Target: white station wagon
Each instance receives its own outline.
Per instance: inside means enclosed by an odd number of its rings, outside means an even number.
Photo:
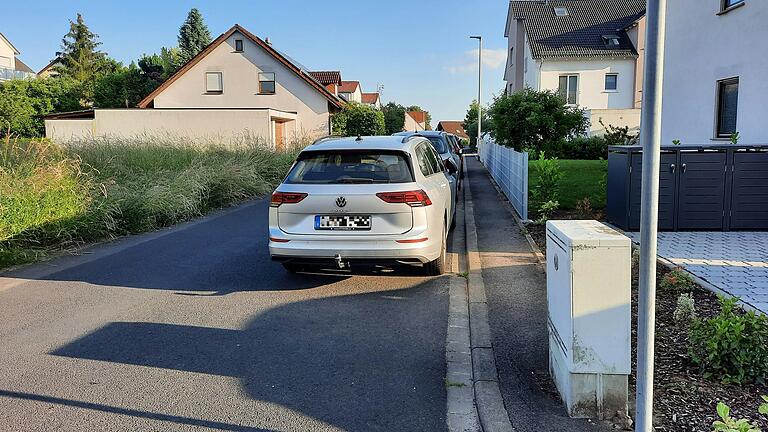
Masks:
[[[272,259],[281,262],[288,271],[295,272],[309,265],[331,265],[341,270],[357,265],[385,265],[400,264],[423,266],[426,274],[435,275],[445,272],[447,232],[454,226],[456,187],[453,174],[458,169],[454,164],[442,161],[427,138],[415,136],[382,136],[320,139],[302,151],[287,176],[272,195],[269,216],[269,248]]]

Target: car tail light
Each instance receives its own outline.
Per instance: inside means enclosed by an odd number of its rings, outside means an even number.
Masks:
[[[272,194],[271,198],[270,207],[278,207],[282,204],[293,204],[297,203],[301,201],[307,197],[307,193],[278,192],[277,191]]]
[[[388,203],[405,203],[412,207],[419,207],[432,205],[430,198],[424,190],[413,190],[415,191],[393,192],[382,192],[376,194],[379,198]]]
[[[284,243],[290,242],[290,240],[288,239],[283,239],[274,237],[270,237],[269,239],[271,242]]]
[[[424,242],[428,240],[428,238],[418,238],[416,239],[410,239],[396,240],[397,243],[406,243],[404,244],[413,243],[417,243]]]

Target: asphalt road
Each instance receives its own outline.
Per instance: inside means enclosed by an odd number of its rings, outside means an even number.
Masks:
[[[447,278],[423,278],[411,273],[347,275],[289,274],[269,259],[267,248],[267,202],[258,201],[181,227],[98,246],[77,257],[67,257],[0,276],[0,431],[182,431],[201,430],[254,431],[436,431],[445,430],[445,346],[448,306]]]

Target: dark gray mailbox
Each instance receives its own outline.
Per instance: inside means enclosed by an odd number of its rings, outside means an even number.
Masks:
[[[768,146],[715,145],[711,146],[662,146],[659,179],[659,230],[768,230]],[[625,230],[638,230],[640,225],[641,184],[642,170],[642,148],[638,146],[610,146],[608,156],[607,217],[610,222]]]

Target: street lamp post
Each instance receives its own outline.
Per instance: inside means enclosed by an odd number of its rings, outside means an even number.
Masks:
[[[482,107],[481,100],[482,78],[482,36],[470,36],[471,39],[477,39],[479,44],[478,61],[478,95],[477,99],[478,103],[478,126],[477,135],[478,157],[480,153],[479,151],[479,147],[481,143],[482,127]]]
[[[647,0],[646,15],[647,19],[642,110],[640,140],[643,148],[642,165],[641,228],[639,281],[637,368],[636,412],[635,432],[651,432],[653,428],[653,400],[655,316],[656,267],[657,245],[659,176],[660,156],[662,92],[663,76],[666,0]]]

